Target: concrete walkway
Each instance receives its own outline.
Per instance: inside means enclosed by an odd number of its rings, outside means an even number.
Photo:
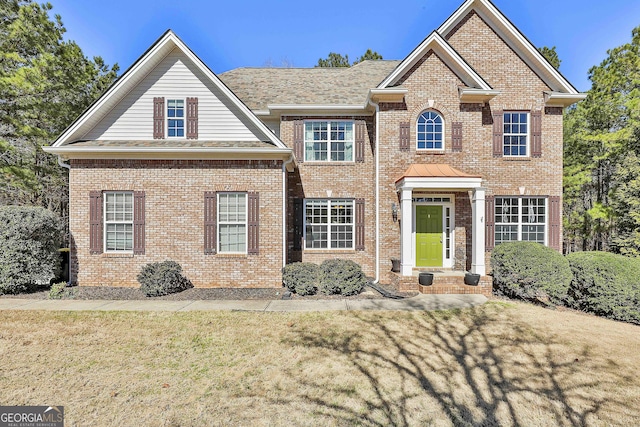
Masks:
[[[417,311],[440,310],[467,308],[483,304],[487,301],[487,297],[480,295],[421,295],[400,300],[383,299],[341,300],[209,300],[187,301],[145,300],[38,300],[0,298],[0,310],[16,310],[79,311],[87,310],[94,311],[211,311],[217,310],[226,311],[296,312],[352,310],[369,311],[383,310],[398,311]]]

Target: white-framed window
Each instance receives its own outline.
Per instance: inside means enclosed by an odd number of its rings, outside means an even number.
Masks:
[[[434,111],[429,110],[422,113],[419,117],[417,121],[416,138],[418,150],[444,150],[444,123],[441,115]]]
[[[506,157],[523,157],[528,156],[529,144],[529,112],[503,112],[503,155]]]
[[[217,219],[218,233],[218,253],[236,253],[245,254],[247,251],[247,193],[218,193]]]
[[[353,153],[354,145],[354,121],[305,121],[304,141],[305,151],[305,161],[353,161],[354,157]]]
[[[543,197],[495,197],[495,244],[512,241],[531,241],[546,244],[547,214],[547,198]]]
[[[133,252],[133,212],[134,208],[133,197],[133,192],[104,192],[104,252]]]
[[[354,240],[355,200],[333,199],[326,200],[322,199],[309,199],[305,201],[305,234],[304,238],[305,244],[305,249],[354,249]]]
[[[167,99],[167,137],[172,138],[181,138],[185,137],[185,99]]]

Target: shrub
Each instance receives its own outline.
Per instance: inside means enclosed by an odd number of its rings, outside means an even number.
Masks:
[[[547,299],[556,304],[561,303],[565,300],[572,276],[569,264],[565,257],[553,249],[534,242],[507,242],[496,246],[491,257],[491,265],[493,270],[494,286],[497,292],[512,297],[528,300],[538,300],[543,301]]]
[[[286,265],[283,269],[283,284],[291,291],[301,295],[315,295],[318,289],[319,268],[316,264],[297,262]]]
[[[366,283],[366,278],[360,266],[356,263],[350,260],[332,259],[323,262],[320,266],[320,275],[319,290],[324,294],[341,294],[345,296],[359,294]]]
[[[163,262],[151,263],[143,267],[137,277],[138,282],[142,285],[140,289],[149,297],[154,296],[160,296],[180,292],[186,289],[193,287],[192,283],[182,274],[182,268],[177,262],[168,260]]]
[[[640,259],[627,257],[603,252],[578,252],[568,255],[568,259],[573,275],[568,294],[567,306],[617,320],[640,324]]]
[[[60,256],[58,250],[62,237],[60,222],[58,217],[53,213],[43,208],[22,206],[5,206],[0,208],[0,241],[2,245],[0,252],[0,294],[27,292],[35,290],[37,286],[48,285],[53,278],[57,276],[60,264]]]
[[[52,285],[49,291],[49,296],[48,294],[49,299],[62,299],[64,295],[66,286],[66,282],[60,282]]]

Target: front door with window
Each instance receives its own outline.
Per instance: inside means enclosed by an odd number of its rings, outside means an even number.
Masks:
[[[443,267],[443,210],[442,206],[416,206],[416,267]]]

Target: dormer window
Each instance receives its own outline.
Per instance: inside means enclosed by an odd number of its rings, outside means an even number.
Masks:
[[[417,128],[416,137],[418,150],[444,150],[444,128],[443,118],[436,111],[428,110],[421,114],[417,121]]]
[[[167,137],[172,138],[183,138],[185,135],[185,105],[184,99],[167,99]]]

